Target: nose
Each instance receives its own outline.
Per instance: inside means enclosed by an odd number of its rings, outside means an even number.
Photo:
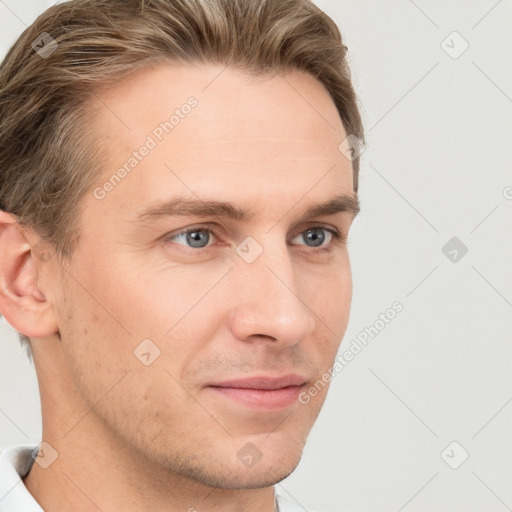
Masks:
[[[301,296],[300,277],[294,268],[286,247],[279,252],[267,250],[255,261],[249,264],[239,260],[232,272],[232,279],[236,279],[236,306],[232,309],[229,322],[231,331],[237,340],[255,343],[263,341],[272,344],[275,349],[282,349],[297,344],[313,332],[317,321],[317,317],[308,303],[308,297]]]

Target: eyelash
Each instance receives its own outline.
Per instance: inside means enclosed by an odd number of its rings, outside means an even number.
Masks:
[[[320,225],[309,227],[297,234],[302,234],[310,230],[321,229],[326,231],[332,234],[333,240],[327,245],[316,248],[314,247],[310,247],[311,251],[319,253],[324,252],[329,252],[334,244],[342,244],[346,243],[347,239],[346,235],[337,231],[336,229],[329,228]],[[200,226],[192,226],[180,232],[171,235],[167,235],[163,238],[164,242],[169,242],[174,238],[180,235],[187,235],[187,234],[199,231],[205,231],[213,235],[217,238],[219,238],[216,231],[212,226],[206,225]],[[187,248],[196,252],[202,249],[207,249],[211,246],[196,248],[185,246]]]

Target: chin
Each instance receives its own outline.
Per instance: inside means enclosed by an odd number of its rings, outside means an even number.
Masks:
[[[294,468],[293,469],[283,474],[278,478],[270,478],[268,474],[264,475],[253,476],[247,479],[241,478],[227,479],[221,487],[224,489],[232,489],[236,490],[247,489],[257,489],[266,488],[275,485],[283,480],[293,472]]]
[[[210,487],[222,489],[257,489],[271,486],[281,481],[287,477],[295,470],[299,463],[303,452],[298,446],[292,447],[288,446],[280,450],[269,451],[267,455],[262,455],[260,459],[251,463],[243,463],[244,452],[235,457],[227,457],[227,452],[234,453],[230,450],[212,450],[207,457],[197,453],[182,453],[178,456],[165,456],[160,459],[160,464],[168,471],[179,474],[189,479]]]
[[[213,473],[210,470],[208,476],[202,480],[202,483],[212,487],[226,489],[258,489],[272,486],[280,482],[290,475],[296,469],[301,457],[297,457],[293,462],[289,461],[284,465],[282,460],[280,463],[275,465],[264,464],[261,462],[251,468],[235,468],[231,471],[221,471]]]

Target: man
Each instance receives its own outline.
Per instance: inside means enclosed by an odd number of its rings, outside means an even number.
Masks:
[[[262,512],[304,510],[276,493],[273,486],[296,469],[308,434],[324,402],[332,366],[348,322],[352,285],[346,238],[358,208],[358,145],[364,135],[341,38],[335,23],[307,0],[75,0],[52,6],[27,29],[6,56],[0,74],[0,311],[32,352],[40,389],[43,429],[39,447],[14,446],[0,454],[0,511],[231,511]]]

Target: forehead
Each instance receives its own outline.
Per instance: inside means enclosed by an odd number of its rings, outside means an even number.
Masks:
[[[95,96],[105,108],[104,114],[112,113],[112,122],[116,120],[124,125],[130,131],[134,128],[129,121],[135,119],[141,121],[141,112],[130,109],[126,110],[127,105],[134,108],[139,104],[146,106],[144,119],[152,120],[152,114],[157,114],[158,119],[179,105],[181,101],[192,95],[199,99],[201,106],[201,119],[246,119],[246,113],[252,114],[250,120],[259,121],[277,117],[285,119],[289,115],[310,118],[310,124],[314,124],[315,120],[330,127],[332,132],[340,129],[341,123],[333,102],[322,83],[309,74],[298,70],[276,70],[260,74],[250,73],[238,68],[220,65],[192,63],[187,65],[170,63],[154,63],[127,75],[114,85],[99,89]]]
[[[196,195],[211,195],[212,190],[231,201],[251,184],[254,192],[274,194],[276,186],[304,191],[325,175],[322,185],[336,192],[352,192],[352,165],[337,148],[346,134],[333,101],[321,83],[308,74],[298,71],[281,72],[263,76],[252,76],[238,69],[209,65],[176,66],[165,64],[139,71],[125,78],[115,86],[98,92],[95,107],[94,125],[104,143],[103,183],[124,166],[121,180],[117,180],[106,198],[110,202],[119,204],[152,198],[161,193],[167,196],[177,188]]]

